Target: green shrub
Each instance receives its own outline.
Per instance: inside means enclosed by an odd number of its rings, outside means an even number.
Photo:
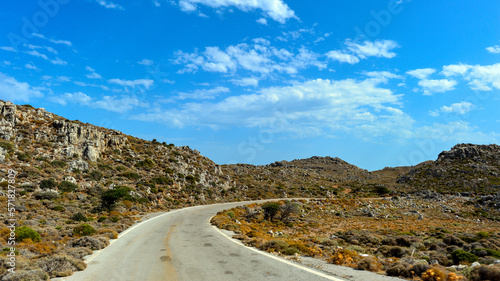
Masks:
[[[301,252],[295,247],[289,247],[285,249],[281,252],[281,253],[285,255],[291,255],[300,254]]]
[[[374,186],[373,190],[379,195],[383,195],[391,193],[391,192],[387,187],[379,185],[375,186]]]
[[[102,222],[106,220],[108,218],[106,216],[102,216],[98,218],[98,222]]]
[[[260,246],[261,249],[267,251],[273,252],[273,251],[277,252],[281,252],[289,247],[289,244],[284,241],[280,240],[272,240],[266,242]]]
[[[117,201],[129,194],[130,190],[130,188],[125,186],[118,186],[113,189],[112,189],[105,191],[101,194],[101,204],[103,208],[107,210],[111,210],[114,208]]]
[[[63,168],[66,167],[67,164],[65,162],[61,161],[60,161],[55,160],[51,162],[51,165],[55,167]]]
[[[234,219],[235,217],[235,215],[233,211],[229,211],[225,213],[231,218]]]
[[[453,251],[451,255],[452,261],[453,259],[454,264],[459,264],[462,262],[470,263],[474,262],[478,260],[478,258],[477,256],[473,254],[460,249],[456,249],[458,250]]]
[[[272,221],[280,209],[280,204],[276,202],[265,203],[261,208],[264,210],[264,219],[266,219],[270,221]]]
[[[25,162],[28,162],[30,159],[31,161],[32,155],[29,153],[21,153],[17,155],[18,160]]]
[[[95,171],[90,172],[88,176],[91,180],[98,181],[100,181],[102,179],[103,175],[103,173],[99,171],[93,170]]]
[[[87,218],[83,213],[79,212],[75,214],[69,219],[76,221],[87,221]]]
[[[0,147],[4,149],[8,152],[10,153],[14,152],[14,146],[11,142],[3,141],[5,140],[0,140]]]
[[[62,192],[73,192],[77,190],[78,189],[78,185],[75,184],[67,181],[62,181],[59,185],[59,190]]]
[[[117,215],[113,215],[115,216],[110,217],[110,220],[114,223],[118,222],[120,219],[121,218]]]
[[[54,189],[56,186],[57,185],[54,179],[46,179],[48,180],[44,180],[40,181],[39,185],[41,189]]]
[[[64,211],[65,208],[64,207],[60,205],[57,205],[53,207],[53,210],[56,211]]]
[[[74,227],[73,230],[74,235],[85,236],[91,235],[97,231],[90,225],[85,223]]]
[[[36,231],[27,226],[22,226],[15,229],[16,240],[19,241],[19,242],[24,240],[25,239],[30,239],[34,242],[39,242],[41,241],[41,237],[39,233]]]
[[[145,160],[140,161],[135,164],[136,167],[139,168],[151,168],[155,166],[155,162],[153,160],[149,159],[145,159]]]
[[[163,177],[156,177],[152,179],[152,182],[156,184],[167,185],[169,185],[173,183],[173,180]]]

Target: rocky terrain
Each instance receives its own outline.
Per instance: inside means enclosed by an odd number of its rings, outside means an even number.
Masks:
[[[0,280],[18,280],[24,274],[33,280],[70,275],[74,271],[85,268],[82,257],[105,246],[121,232],[149,213],[194,205],[267,198],[312,197],[352,200],[367,198],[424,196],[434,200],[453,200],[441,194],[451,194],[468,198],[467,218],[499,221],[500,199],[498,192],[498,170],[500,150],[498,146],[458,145],[448,152],[443,152],[437,160],[410,167],[387,168],[372,172],[361,169],[338,158],[322,157],[279,162],[258,166],[245,164],[229,165],[218,165],[195,150],[188,147],[139,139],[116,131],[68,119],[29,105],[16,105],[0,100],[0,196],[0,245],[3,250],[0,260]],[[361,216],[380,218],[387,215],[383,210],[365,206],[359,210]],[[9,258],[15,252],[17,276],[9,273]],[[12,251],[9,238],[15,234],[17,247]],[[345,219],[349,213],[339,209],[340,215],[334,218]],[[9,228],[11,217],[16,219],[16,230]],[[433,216],[416,210],[428,220]],[[421,194],[415,191],[431,190],[434,192]],[[16,211],[9,213],[13,205]]]
[[[488,145],[458,144],[449,151],[445,151],[440,153],[436,161],[430,161],[422,163],[412,168],[410,172],[399,177],[398,182],[409,186],[414,190],[423,189],[427,189],[445,193],[458,192],[466,192],[480,194],[487,194],[498,193],[500,190],[500,146],[494,144]]]

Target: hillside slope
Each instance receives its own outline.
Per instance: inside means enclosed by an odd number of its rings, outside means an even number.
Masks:
[[[449,151],[445,151],[440,153],[436,161],[430,161],[419,164],[412,168],[410,172],[400,177],[397,182],[409,185],[413,190],[424,189],[428,189],[444,193],[461,192],[467,192],[481,194],[488,194],[500,192],[500,146],[494,144],[488,145],[458,144]]]

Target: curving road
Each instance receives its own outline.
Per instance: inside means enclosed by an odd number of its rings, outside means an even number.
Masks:
[[[153,281],[157,280],[168,281],[209,281],[240,280],[248,281],[279,280],[293,280],[322,281],[327,280],[344,281],[340,279],[285,260],[243,245],[234,239],[231,239],[209,223],[210,218],[220,211],[254,202],[266,202],[264,201],[253,201],[192,207],[169,212],[145,221],[130,228],[124,232],[106,248],[92,255],[86,260],[88,267],[85,271],[75,272],[72,276],[61,279],[70,281],[83,280],[93,281],[100,280],[110,281],[139,280]],[[370,272],[356,271],[360,274],[372,274],[360,276],[356,273],[342,273],[341,276],[347,275],[347,280],[387,280],[385,276],[378,276]]]
[[[85,280],[91,281],[100,280],[112,281],[135,280],[148,280],[196,281],[215,280],[219,281],[228,280],[311,280],[341,280],[312,270],[303,268],[286,261],[282,261],[276,257],[259,253],[257,250],[245,247],[230,239],[209,223],[210,218],[220,211],[234,207],[249,204],[249,202],[239,202],[186,208],[169,212],[153,218],[136,225],[121,234],[120,237],[103,250],[98,252],[87,259],[88,266],[86,270],[74,273],[73,276],[63,279],[68,281]]]

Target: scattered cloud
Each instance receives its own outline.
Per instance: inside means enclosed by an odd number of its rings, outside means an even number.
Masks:
[[[180,92],[176,98],[182,100],[187,99],[206,100],[213,99],[223,93],[230,93],[230,88],[220,86],[215,88],[209,89],[198,89],[187,93],[185,92]]]
[[[468,122],[456,121],[457,122],[441,123],[436,123],[429,126],[424,126],[416,128],[412,134],[412,138],[432,139],[441,142],[449,142],[451,141],[457,143],[496,143],[498,135],[494,133],[486,133],[479,131],[475,126],[470,126]]]
[[[62,95],[58,96],[54,96],[50,98],[51,101],[65,106],[68,104],[76,104],[82,106],[86,106],[94,108],[98,108],[113,112],[120,113],[124,113],[133,109],[137,107],[146,107],[150,106],[147,103],[139,101],[137,98],[128,96],[103,96],[102,99],[95,99],[81,92],[76,92],[74,93],[66,93]]]
[[[122,79],[109,79],[108,82],[114,84],[121,85],[121,86],[134,88],[140,86],[144,87],[144,88],[148,89],[154,84],[154,80],[148,79],[125,80]]]
[[[31,50],[33,51],[27,51],[26,53],[32,56],[33,56],[44,59],[45,60],[49,60],[49,57],[48,59],[47,55],[41,53],[35,50]]]
[[[109,9],[113,9],[124,10],[124,8],[120,5],[114,3],[110,1],[102,0],[96,0],[97,3],[102,6]]]
[[[400,46],[394,41],[390,40],[377,40],[373,42],[371,41],[365,41],[361,44],[356,43],[348,39],[345,43],[347,45],[347,49],[356,55],[360,58],[364,59],[368,57],[377,57],[392,58],[396,56],[396,53],[392,52],[392,50]]]
[[[199,5],[203,5],[215,9],[220,12],[225,8],[235,8],[245,12],[257,10],[261,10],[270,18],[281,23],[285,23],[288,19],[297,18],[294,11],[289,8],[288,5],[281,0],[264,0],[252,1],[230,0],[180,0],[176,2],[182,11],[187,12],[193,12],[197,10]]]
[[[483,91],[490,91],[494,89],[492,88],[500,89],[500,63],[490,65],[468,65],[464,64],[452,65],[443,66],[442,74],[446,76],[452,76],[461,77],[467,81],[469,85],[472,90]]]
[[[42,34],[34,33],[32,35],[39,38],[46,40],[55,44],[60,44],[65,45],[69,47],[73,45],[72,44],[70,41],[66,40],[59,40],[48,38]]]
[[[327,53],[326,56],[331,59],[343,63],[356,64],[362,59],[366,59],[369,57],[377,57],[392,58],[396,56],[396,53],[392,52],[392,50],[400,46],[396,42],[391,40],[387,40],[365,41],[360,44],[356,43],[349,39],[347,39],[344,43],[347,47],[341,50],[333,50]]]
[[[234,79],[230,80],[233,84],[244,87],[250,86],[255,87],[257,87],[259,83],[259,79],[254,77],[248,77],[250,78]]]
[[[498,45],[494,45],[496,46],[488,47],[486,49],[487,51],[494,54],[500,54],[500,46]]]
[[[215,128],[230,126],[241,127],[259,127],[272,122],[279,113],[281,120],[291,125],[285,129],[293,132],[312,129],[331,130],[338,133],[360,130],[367,126],[375,128],[382,123],[387,130],[397,131],[399,127],[410,121],[408,116],[399,110],[388,106],[399,102],[400,96],[396,95],[391,91],[378,86],[379,82],[372,79],[360,81],[349,79],[337,81],[317,79],[282,87],[273,87],[265,88],[254,94],[231,96],[217,102],[187,103],[176,109],[139,114],[131,117],[138,120],[160,122],[176,127],[191,126],[204,126]]]
[[[454,80],[446,79],[440,79],[436,80],[430,79],[424,79],[420,81],[417,84],[423,88],[423,94],[426,95],[431,95],[435,93],[441,93],[449,91],[454,90],[454,86],[458,83]]]
[[[25,68],[27,69],[36,70],[40,70],[32,63],[27,63],[26,65],[25,63]]]
[[[440,116],[441,113],[448,115],[463,115],[477,108],[476,107],[475,105],[469,102],[462,101],[462,102],[451,104],[453,105],[447,106],[443,106],[439,109],[434,111],[431,111],[430,114],[431,116],[436,117]]]
[[[2,50],[12,52],[16,52],[18,51],[14,48],[10,46],[2,46],[1,48],[0,46],[0,50]]]
[[[258,23],[264,25],[268,25],[267,19],[263,18],[260,18],[255,21]]]
[[[209,72],[214,72],[234,74],[237,70],[247,71],[264,75],[268,75],[274,72],[290,74],[296,74],[299,70],[314,66],[320,69],[326,68],[326,63],[319,61],[320,55],[313,52],[303,46],[295,53],[282,49],[271,46],[268,40],[261,38],[255,38],[250,44],[244,43],[236,45],[232,45],[223,50],[218,47],[206,47],[204,51],[200,52],[196,50],[192,53],[186,53],[182,51],[176,51],[175,56],[174,63],[184,66],[178,73],[193,73],[202,70]]]
[[[352,54],[346,53],[343,51],[334,50],[329,52],[325,55],[329,58],[335,61],[337,61],[343,63],[355,64],[359,62],[360,61],[358,57]]]
[[[419,79],[425,79],[436,72],[436,70],[431,68],[425,68],[421,69],[417,69],[405,72],[409,75]]]
[[[45,95],[39,90],[31,86],[27,83],[18,81],[14,78],[6,75],[0,72],[0,98],[6,100],[14,102],[20,101],[21,102],[28,102],[34,98],[41,98]]]
[[[140,61],[137,63],[141,65],[145,65],[149,66],[154,64],[154,61],[148,59],[144,59]]]
[[[87,65],[85,69],[91,73],[86,74],[85,76],[90,79],[100,79],[103,77],[100,74],[96,73],[95,69],[91,68],[93,67],[88,66]]]

